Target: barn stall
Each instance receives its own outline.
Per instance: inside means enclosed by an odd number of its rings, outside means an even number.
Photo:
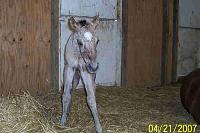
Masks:
[[[83,89],[74,90],[72,108],[69,120],[65,128],[59,125],[61,112],[61,98],[62,92],[57,91],[62,87],[64,62],[63,56],[65,43],[70,33],[70,31],[64,21],[59,21],[59,18],[74,16],[77,20],[84,19],[89,20],[99,12],[101,18],[101,22],[97,30],[100,40],[98,47],[98,60],[101,66],[97,73],[97,104],[101,122],[103,128],[103,132],[117,133],[126,132],[148,132],[148,126],[151,124],[171,124],[172,126],[178,124],[197,124],[192,117],[183,107],[181,103],[179,92],[180,85],[165,85],[176,81],[177,77],[181,75],[177,69],[180,70],[177,66],[181,60],[177,60],[177,56],[185,52],[178,49],[178,38],[184,38],[180,32],[184,30],[183,26],[178,25],[177,18],[178,14],[177,10],[183,8],[186,1],[177,2],[179,1],[156,0],[152,1],[130,0],[122,0],[99,1],[93,0],[85,2],[78,0],[74,0],[72,4],[70,0],[45,0],[40,1],[36,0],[2,0],[0,4],[0,58],[1,62],[0,67],[0,77],[1,87],[0,91],[2,95],[0,102],[0,132],[95,132],[92,117],[87,106],[85,93]],[[196,132],[200,131],[198,125]],[[199,14],[198,9],[194,14]],[[186,39],[191,39],[189,35]],[[79,88],[83,87],[80,83]],[[192,71],[192,68],[186,72]],[[187,30],[193,30],[193,26],[192,28]],[[186,45],[181,43],[181,46]]]

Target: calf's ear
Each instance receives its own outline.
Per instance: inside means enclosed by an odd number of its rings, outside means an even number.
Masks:
[[[73,31],[78,31],[81,27],[79,23],[75,21],[76,20],[72,17],[70,17],[68,21],[69,29]]]
[[[93,19],[90,23],[90,28],[94,29],[94,31],[99,24],[100,20],[99,13],[95,16],[94,17]]]

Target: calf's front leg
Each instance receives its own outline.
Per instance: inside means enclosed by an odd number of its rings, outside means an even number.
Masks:
[[[70,103],[71,104],[72,83],[74,75],[75,72],[73,68],[69,66],[65,66],[64,71],[64,91],[62,97],[62,111],[61,124],[63,127],[65,123],[66,123],[68,115],[69,115],[70,105],[71,107]]]
[[[87,71],[81,71],[81,76],[83,80],[85,87],[87,95],[87,102],[93,117],[95,125],[96,131],[98,133],[102,133],[102,129],[99,119],[97,110],[96,103],[95,91],[96,87],[93,75],[88,73]]]

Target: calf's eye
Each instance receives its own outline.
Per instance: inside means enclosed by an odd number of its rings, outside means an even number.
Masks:
[[[79,40],[77,40],[78,45],[81,46],[84,44]]]

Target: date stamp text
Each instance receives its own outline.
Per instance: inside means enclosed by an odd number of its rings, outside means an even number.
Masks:
[[[197,125],[195,124],[174,124],[176,125],[168,124],[149,124],[148,127],[147,131],[149,132],[147,133],[161,133],[159,132],[168,133],[195,133],[196,131]]]

